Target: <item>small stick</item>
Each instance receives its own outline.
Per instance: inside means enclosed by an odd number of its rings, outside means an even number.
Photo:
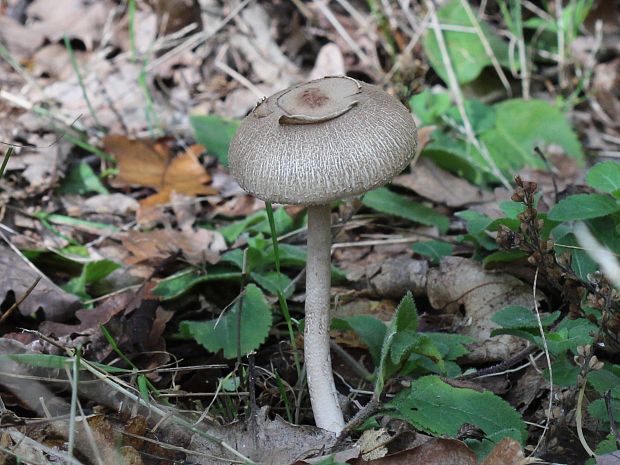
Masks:
[[[40,281],[43,276],[38,276],[34,282],[26,291],[19,300],[16,301],[5,313],[0,316],[0,324],[4,322],[21,303],[29,296]]]

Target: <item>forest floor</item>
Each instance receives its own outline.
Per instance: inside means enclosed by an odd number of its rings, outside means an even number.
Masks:
[[[620,440],[614,420],[620,418],[620,271],[616,258],[620,251],[620,70],[620,9],[613,1],[570,0],[509,2],[341,0],[145,0],[0,0],[0,464],[340,463],[405,464],[620,464]],[[228,172],[228,146],[240,123],[261,98],[303,81],[341,74],[380,86],[410,109],[418,127],[418,151],[410,167],[385,186],[358,198],[337,202],[332,209],[332,367],[346,421],[366,412],[339,437],[314,426],[303,363],[307,215],[303,207],[274,205],[273,215],[262,201],[244,192]]]

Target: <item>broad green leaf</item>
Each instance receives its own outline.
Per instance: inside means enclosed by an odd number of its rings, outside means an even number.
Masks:
[[[228,150],[230,143],[240,124],[238,120],[233,120],[214,115],[192,115],[190,120],[195,132],[196,141],[205,147],[208,153],[217,157],[220,162],[224,165],[228,165]]]
[[[496,112],[496,122],[495,127],[481,134],[481,140],[486,146],[490,155],[500,170],[508,175],[525,166],[531,166],[544,168],[544,163],[533,149],[538,146],[544,149],[545,145],[554,144],[561,146],[568,155],[582,162],[584,157],[583,151],[575,133],[560,110],[543,100],[535,100],[513,99],[504,101],[494,105]]]
[[[500,204],[500,208],[506,217],[512,219],[516,219],[519,214],[525,210],[525,206],[522,202],[506,201],[502,201]]]
[[[589,403],[587,409],[588,413],[593,417],[603,422],[604,426],[609,424],[609,413],[603,399],[597,399]],[[614,398],[611,403],[611,407],[612,413],[614,419],[620,418],[620,399]]]
[[[471,210],[464,211],[458,212],[455,215],[465,220],[466,224],[467,231],[472,234],[476,235],[484,232],[489,226],[493,221],[493,219],[479,212]]]
[[[568,351],[576,352],[576,348],[581,345],[593,344],[593,335],[596,331],[596,326],[588,320],[583,318],[573,320],[563,319],[554,331],[546,333],[546,339],[549,352],[554,356],[558,356]],[[535,344],[540,348],[544,347],[542,339],[537,328],[503,328],[492,330],[491,336],[502,334],[509,334],[521,337]]]
[[[100,194],[109,194],[109,192],[104,186],[89,164],[82,162],[72,167],[60,186],[59,193],[82,195],[93,192]]]
[[[563,199],[555,205],[547,216],[552,220],[563,221],[582,220],[596,218],[612,214],[620,211],[620,204],[613,198],[607,195],[601,194],[576,194]]]
[[[231,359],[237,356],[238,340],[239,342],[242,356],[258,348],[266,339],[272,324],[272,315],[271,308],[260,289],[252,283],[246,287],[242,300],[242,309],[240,319],[240,335],[238,331],[238,318],[240,307],[238,302],[222,316],[218,319],[207,321],[182,321],[180,327],[181,334],[190,335],[208,350],[215,353],[222,350],[224,358]]]
[[[476,151],[472,150],[471,145],[467,144],[462,140],[456,138],[439,130],[435,130],[431,136],[431,142],[425,146],[422,152],[423,156],[432,160],[438,166],[446,170],[466,179],[472,183],[478,185],[483,185],[487,183],[491,177],[484,161]]]
[[[428,257],[434,263],[438,263],[440,259],[446,256],[450,256],[454,249],[454,245],[446,242],[433,240],[431,241],[427,241],[415,243],[412,247],[413,251],[421,255]]]
[[[430,226],[435,226],[443,233],[448,229],[449,223],[449,219],[445,216],[426,206],[390,191],[386,188],[379,188],[365,194],[362,200],[363,204],[368,207],[383,213],[397,216],[415,222]]]
[[[375,364],[378,366],[380,362],[381,351],[382,345],[385,335],[387,329],[385,323],[369,315],[356,315],[351,317],[335,318],[332,322],[332,328],[339,330],[349,329],[357,334],[367,346]]]
[[[435,92],[428,89],[416,94],[410,98],[409,104],[413,114],[420,119],[422,126],[425,126],[439,123],[443,115],[449,110],[452,105],[452,100],[448,92]]]
[[[471,337],[458,334],[450,333],[426,332],[423,334],[432,340],[433,343],[441,353],[442,358],[448,361],[452,361],[469,353],[471,351],[464,345],[473,343],[477,341]]]
[[[166,278],[160,281],[153,290],[153,293],[165,300],[173,299],[180,296],[191,289],[194,286],[200,283],[211,281],[220,281],[237,280],[241,279],[241,272],[224,267],[214,267],[208,269],[206,274],[194,268],[189,268]]]
[[[483,430],[486,435],[491,435],[501,430],[512,429],[519,431],[521,443],[526,439],[526,427],[520,415],[510,404],[488,391],[481,392],[471,389],[455,388],[445,383],[437,376],[432,375],[417,379],[407,388],[398,393],[395,398],[386,404],[387,415],[407,421],[419,429],[434,435],[440,435],[457,436],[461,427],[466,423],[474,425]]]
[[[588,185],[600,191],[608,193],[612,193],[620,188],[620,163],[613,161],[604,161],[606,162],[599,163],[593,166],[586,175],[586,181]]]
[[[521,306],[508,306],[495,313],[491,318],[492,321],[504,328],[538,328],[538,321],[534,312],[534,311]],[[560,311],[556,311],[548,315],[541,315],[541,322],[543,327],[547,327],[557,320],[560,315]]]
[[[294,293],[295,289],[294,285],[289,286],[292,281],[288,276],[282,273],[278,273],[274,271],[260,273],[256,272],[251,273],[250,276],[254,282],[273,295],[277,295],[278,291],[283,291],[288,288],[288,289],[284,295],[287,299]]]
[[[560,356],[552,363],[551,367],[553,374],[553,378],[554,384],[560,387],[568,387],[575,386],[577,381],[577,376],[581,368],[578,367],[569,360],[569,356],[565,356]],[[549,369],[545,367],[544,374],[545,379],[549,380]]]
[[[619,399],[620,397],[620,376],[605,368],[600,370],[590,371],[588,374],[588,381],[590,384],[599,394],[603,395],[606,391],[611,390],[612,397]]]
[[[483,68],[492,64],[491,59],[485,50],[484,46],[476,32],[447,30],[443,29],[442,31],[452,66],[460,84],[469,82],[477,78],[481,72]],[[436,12],[442,25],[449,25],[464,26],[471,29],[475,26],[471,21],[459,0],[450,0]],[[433,28],[428,28],[423,39],[423,46],[431,65],[444,82],[448,82],[447,74],[441,52]],[[504,66],[508,66],[508,44],[504,41],[484,22],[479,22],[480,27],[499,62]]]
[[[465,112],[471,124],[472,128],[476,134],[486,131],[494,127],[495,123],[495,111],[493,107],[477,100],[467,100],[464,102]],[[464,126],[463,120],[457,106],[452,106],[446,116],[455,123],[456,127],[459,128]]]

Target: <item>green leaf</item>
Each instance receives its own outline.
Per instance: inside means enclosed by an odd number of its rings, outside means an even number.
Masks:
[[[491,59],[488,55],[477,33],[455,31],[443,29],[442,32],[453,68],[459,83],[463,84],[471,81],[478,77],[483,68],[492,64]],[[459,0],[451,0],[436,12],[441,24],[462,26],[473,28],[474,26]],[[423,46],[431,65],[444,82],[448,82],[447,73],[433,28],[428,28],[423,39]],[[500,64],[507,66],[509,62],[508,57],[508,44],[492,31],[488,24],[480,22],[480,27]]]
[[[106,195],[110,193],[101,182],[99,178],[92,169],[89,164],[82,162],[77,165],[73,166],[66,177],[63,181],[59,190],[63,194],[71,194],[82,195],[93,192]]]
[[[72,358],[64,356],[44,354],[33,354],[25,353],[23,354],[0,354],[0,363],[5,360],[40,368],[44,368],[59,369],[63,370],[75,362]],[[131,373],[132,370],[108,365],[102,363],[90,362],[91,364],[108,373]],[[81,365],[80,365],[81,370],[87,369]]]
[[[528,255],[524,252],[519,250],[512,250],[508,251],[500,251],[494,252],[484,258],[482,262],[485,269],[493,268],[492,265],[503,263],[507,263],[525,258]]]
[[[208,269],[206,274],[194,268],[189,268],[166,278],[160,281],[153,290],[153,294],[159,296],[164,300],[169,300],[180,296],[199,283],[211,281],[218,281],[239,280],[241,277],[241,272],[224,267],[214,267]]]
[[[413,251],[419,254],[430,258],[433,263],[438,263],[442,257],[449,256],[451,255],[454,249],[454,245],[441,241],[431,240],[433,241],[428,241],[416,243],[412,246]]]
[[[413,353],[426,357],[434,362],[440,370],[445,370],[444,363],[440,352],[434,344],[431,338],[423,334],[418,334],[418,319],[416,307],[411,292],[407,292],[397,307],[395,315],[385,334],[381,349],[379,367],[377,371],[377,378],[375,386],[375,394],[381,394],[386,379],[396,373]]]
[[[240,334],[238,334],[238,315],[241,307],[238,302],[228,311],[218,319],[204,322],[196,321],[181,321],[181,333],[190,335],[208,350],[215,353],[222,350],[224,358],[231,359],[237,357],[237,341],[240,340],[241,355],[245,355],[259,347],[266,339],[272,324],[272,315],[271,308],[260,289],[253,284],[249,284],[245,290],[242,301],[242,309],[240,323]]]
[[[80,276],[76,278],[73,278],[63,286],[64,290],[74,294],[85,300],[90,298],[86,291],[86,287],[103,279],[122,265],[107,259],[103,259],[86,263],[83,267]]]
[[[606,162],[599,163],[593,166],[586,175],[586,181],[588,185],[602,192],[611,193],[620,189],[620,164],[614,161],[604,161]]]
[[[475,133],[478,134],[494,127],[495,123],[495,108],[477,100],[467,100],[464,102],[465,112],[468,117],[472,127]],[[464,126],[464,122],[458,109],[456,106],[452,106],[446,116],[454,121],[456,127],[459,128]]]
[[[425,332],[424,335],[431,339],[434,345],[436,346],[444,360],[451,361],[468,354],[471,351],[464,345],[473,343],[477,341],[471,337],[458,334],[449,333]]]
[[[605,367],[600,370],[590,371],[588,374],[588,382],[599,394],[603,395],[606,391],[611,390],[612,396],[619,400],[620,396],[620,376]]]
[[[270,236],[270,229],[267,214],[265,210],[261,210],[243,219],[229,224],[219,229],[222,234],[228,243],[232,243],[236,241],[241,234],[245,232],[251,232],[257,234],[262,234]],[[294,225],[293,220],[283,207],[274,210],[274,220],[276,231],[278,235],[284,234],[290,231]]]
[[[415,116],[420,119],[422,126],[440,123],[442,116],[452,107],[452,100],[449,93],[444,91],[438,92],[428,90],[424,90],[410,98],[409,104],[412,111]]]
[[[293,285],[289,287],[292,281],[286,274],[274,272],[264,272],[262,273],[254,272],[249,275],[258,285],[273,295],[277,295],[278,291],[283,291],[288,288],[288,289],[284,295],[287,298],[291,297],[295,290],[295,286]]]
[[[386,188],[380,188],[369,192],[363,197],[362,202],[365,206],[381,212],[407,219],[411,221],[430,226],[436,226],[442,233],[447,231],[449,224],[449,219],[445,216],[426,206],[390,191]]]
[[[588,275],[598,270],[598,265],[591,257],[579,244],[574,234],[570,233],[555,241],[555,249],[557,254],[570,254],[571,258],[570,263],[571,267],[580,278],[584,280],[588,280]]]
[[[481,140],[486,146],[490,155],[500,169],[506,174],[510,174],[524,166],[530,166],[544,168],[544,163],[534,151],[534,147],[555,144],[561,146],[567,154],[581,162],[585,156],[576,135],[568,123],[561,111],[546,101],[538,100],[511,99],[494,105],[496,113],[496,123],[494,128],[481,134]]]
[[[356,315],[351,317],[335,318],[332,322],[332,328],[338,330],[351,330],[357,334],[367,346],[375,364],[378,366],[380,362],[381,350],[387,328],[383,322],[369,315]]]
[[[602,194],[576,194],[568,197],[557,203],[549,213],[548,217],[553,220],[562,221],[582,220],[596,218],[612,214],[620,211],[620,204],[610,196]]]
[[[468,210],[455,213],[456,216],[462,218],[466,223],[466,227],[468,232],[474,235],[482,233],[490,226],[493,221],[493,219],[479,212],[471,210]]]
[[[491,318],[492,321],[504,328],[538,328],[538,321],[534,312],[534,311],[521,306],[508,306],[495,313]],[[557,320],[560,315],[560,311],[556,311],[548,315],[543,315],[541,318],[542,327],[547,327]]]
[[[228,165],[228,150],[230,143],[240,124],[238,120],[233,120],[214,115],[192,115],[190,120],[195,132],[196,141],[205,147],[208,153],[217,157],[221,164]]]
[[[439,167],[466,179],[472,183],[478,185],[485,185],[492,177],[487,163],[476,149],[469,144],[451,134],[436,130],[431,134],[431,142],[425,146],[422,152],[423,156],[432,160]]]
[[[437,376],[432,375],[417,379],[407,388],[398,393],[394,399],[385,405],[389,416],[407,421],[419,429],[434,435],[440,435],[457,436],[461,427],[466,423],[475,425],[484,431],[486,435],[492,435],[500,430],[511,429],[519,430],[521,442],[526,438],[526,429],[525,424],[517,411],[504,400],[488,391],[481,392],[470,389],[455,388],[445,383]]]
[[[553,375],[554,384],[560,387],[571,387],[576,385],[577,379],[577,375],[579,374],[580,368],[571,363],[568,356],[561,356],[551,364]],[[549,372],[548,368],[545,368],[544,375],[545,379],[549,380]]]
[[[589,404],[587,409],[589,414],[593,417],[603,422],[604,426],[609,424],[609,414],[607,408],[603,399],[596,399]],[[620,418],[620,400],[612,397],[611,406],[612,414],[615,419]]]

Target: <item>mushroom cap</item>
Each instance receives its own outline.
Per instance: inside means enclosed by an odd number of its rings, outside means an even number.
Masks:
[[[406,167],[414,155],[417,144],[417,133],[412,115],[399,101],[376,86],[357,81],[348,77],[326,77],[285,89],[260,102],[242,123],[231,143],[228,156],[230,172],[244,190],[267,202],[303,205],[317,205],[363,193],[385,184]]]

